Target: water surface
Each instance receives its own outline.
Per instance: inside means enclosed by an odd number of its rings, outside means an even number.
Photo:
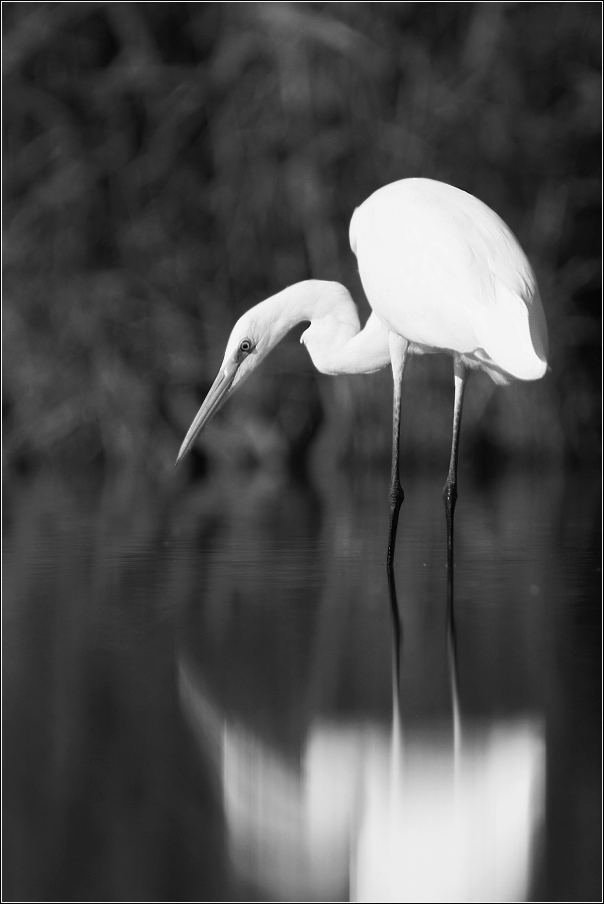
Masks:
[[[400,522],[395,573],[402,627],[401,645],[394,644],[385,561],[388,486],[374,479],[334,482],[321,492],[262,474],[202,483],[172,496],[125,479],[100,485],[43,473],[7,490],[4,571],[4,899],[20,900],[422,900],[596,900],[600,897],[599,694],[600,581],[599,490],[590,477],[513,474],[484,489],[462,485],[456,514],[454,655],[446,602],[445,520],[438,477],[409,477]]]

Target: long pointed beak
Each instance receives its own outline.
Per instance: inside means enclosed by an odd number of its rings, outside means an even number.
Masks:
[[[202,429],[224,402],[228,395],[239,366],[236,362],[222,369],[217,376],[190,427],[180,448],[175,464],[176,467],[189,449]]]

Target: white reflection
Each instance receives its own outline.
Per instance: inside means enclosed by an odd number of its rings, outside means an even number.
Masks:
[[[223,719],[213,706],[199,675],[182,659],[179,669],[181,703],[202,749],[216,763],[222,782],[222,791],[231,860],[240,877],[270,892],[277,899],[288,900],[341,899],[347,893],[349,874],[349,837],[355,788],[358,784],[359,758],[357,754],[348,762],[357,737],[344,731],[332,737],[322,735],[310,748],[309,764],[291,761],[236,722]]]
[[[541,732],[537,724],[528,720],[515,723],[499,723],[479,728],[461,740],[458,754],[453,753],[450,734],[431,732],[429,736],[392,737],[390,745],[384,734],[378,736],[364,760],[363,804],[355,851],[351,864],[351,901],[526,901],[530,879],[534,832],[541,820],[544,768],[544,747]]]
[[[197,673],[182,659],[180,663],[180,690],[183,707],[200,743],[219,768],[231,859],[239,875],[281,900],[424,901],[525,901],[529,890],[534,839],[542,819],[545,763],[545,751],[541,724],[535,719],[489,723],[454,731],[438,726],[402,732],[396,704],[391,728],[370,723],[313,725],[299,761],[291,760],[215,709]]]

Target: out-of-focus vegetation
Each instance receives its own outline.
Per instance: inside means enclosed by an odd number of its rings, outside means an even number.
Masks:
[[[216,371],[231,325],[247,307],[295,281],[310,277],[339,279],[349,287],[365,315],[368,310],[347,238],[350,214],[374,189],[398,178],[422,176],[448,181],[478,196],[507,220],[537,271],[550,331],[551,371],[542,382],[496,390],[485,376],[475,376],[468,391],[461,454],[479,463],[487,450],[543,463],[596,461],[599,453],[600,319],[600,4],[590,3],[87,3],[4,3],[4,436],[7,467],[24,467],[48,457],[165,472]],[[200,439],[190,467],[307,461],[379,463],[390,456],[391,375],[331,378],[317,375],[293,334],[234,398]],[[411,362],[405,391],[405,450],[419,461],[448,460],[452,390],[450,359],[430,356]]]

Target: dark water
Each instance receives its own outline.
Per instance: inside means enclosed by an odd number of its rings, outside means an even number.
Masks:
[[[447,621],[444,515],[438,478],[408,477],[397,550],[396,577],[402,625],[398,682],[393,680],[393,634],[384,559],[387,528],[387,486],[379,482],[331,483],[320,493],[262,475],[186,489],[177,499],[124,480],[100,488],[50,475],[7,489],[4,583],[4,900],[334,900],[454,901],[511,900],[584,901],[600,899],[600,490],[590,477],[515,475],[481,491],[462,484],[456,515],[454,639]]]

